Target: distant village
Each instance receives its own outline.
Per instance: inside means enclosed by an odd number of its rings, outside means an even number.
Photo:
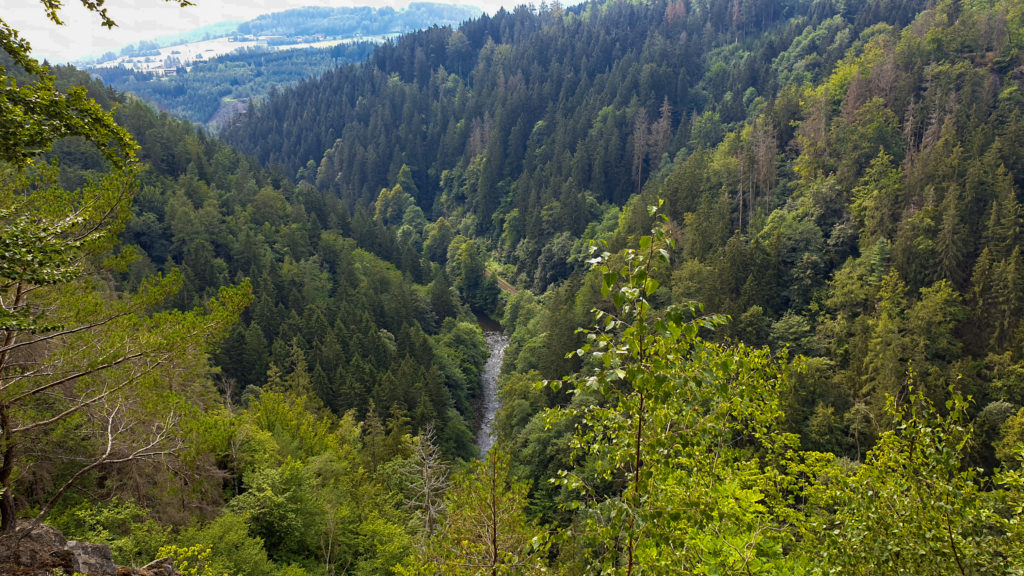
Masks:
[[[289,36],[277,35],[259,36],[240,34],[163,47],[148,48],[124,51],[119,56],[109,52],[91,67],[98,68],[113,68],[122,67],[133,71],[149,73],[158,76],[174,76],[190,70],[193,63],[206,60],[234,52],[249,50],[268,50],[313,48],[325,48],[344,43],[364,40],[381,41],[394,35],[384,35],[368,37],[358,34],[352,37],[334,38],[321,34],[298,36]]]

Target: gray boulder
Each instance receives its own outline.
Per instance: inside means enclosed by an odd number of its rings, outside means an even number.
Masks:
[[[78,565],[75,571],[92,576],[116,576],[117,568],[114,562],[109,546],[101,544],[95,544],[71,540],[67,542],[66,548],[73,554]]]

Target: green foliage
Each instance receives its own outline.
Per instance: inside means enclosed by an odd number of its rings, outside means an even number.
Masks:
[[[469,240],[460,246],[455,262],[456,271],[453,286],[459,290],[467,304],[478,314],[487,314],[496,309],[499,290],[495,280],[490,275],[486,274],[484,254],[476,242]]]
[[[1020,449],[1024,442],[1024,408],[1005,420],[1001,427],[1000,440],[995,444],[996,456],[1006,469],[1019,469],[1024,462]]]
[[[387,432],[371,410],[364,432],[352,413],[339,419],[317,406],[305,392],[293,390],[266,391],[246,409],[231,415],[221,415],[220,426],[225,427],[220,464],[226,473],[238,475],[231,486],[232,497],[213,522],[193,526],[179,536],[178,545],[211,550],[207,561],[218,570],[241,575],[281,574],[296,575],[347,571],[360,574],[388,574],[394,565],[406,560],[414,544],[412,520],[391,488],[395,480],[385,475],[405,465],[407,434],[401,426],[389,423]],[[378,465],[380,475],[363,467],[364,462]],[[370,424],[376,421],[377,433]]]
[[[883,432],[863,463],[845,463],[831,455],[799,450],[797,437],[783,430],[787,381],[814,366],[799,361],[788,366],[768,350],[710,342],[701,337],[722,320],[697,316],[696,306],[680,311],[652,307],[657,265],[666,263],[671,245],[663,231],[639,239],[640,250],[627,250],[617,257],[606,252],[593,259],[613,308],[595,311],[599,324],[587,332],[587,342],[576,354],[587,357],[589,371],[547,385],[551,388],[571,387],[569,404],[549,410],[542,419],[556,430],[572,422],[572,459],[554,481],[561,487],[566,537],[558,541],[559,563],[570,571],[594,573],[712,573],[732,571],[771,574],[862,573],[883,565],[903,574],[984,573],[1024,562],[1011,542],[1019,530],[1014,504],[1019,498],[1016,473],[998,473],[995,486],[981,469],[969,467],[973,435],[968,423],[968,401],[951,390],[944,410],[936,409],[928,396],[908,385],[886,404],[893,428]],[[892,272],[879,284],[878,320],[934,323],[901,333],[913,362],[932,366],[948,344],[949,323],[961,318],[955,294],[944,281],[924,291],[914,313],[906,313],[905,287]],[[814,446],[837,452],[843,450],[842,428],[850,424],[821,402],[808,418],[807,431]],[[1020,450],[1013,416],[1003,426],[1007,454]]]
[[[942,415],[923,394],[913,391],[905,403],[891,398],[887,407],[897,424],[894,430],[884,433],[865,461],[850,475],[840,475],[819,493],[824,500],[816,505],[837,509],[836,515],[815,528],[821,539],[811,544],[817,548],[820,573],[857,573],[885,564],[894,574],[920,574],[935,573],[980,574],[1023,565],[1020,551],[1006,545],[1013,533],[1012,513],[1004,501],[1011,493],[989,489],[979,470],[962,466],[973,435],[966,424],[967,400],[954,394]]]
[[[0,159],[18,166],[30,165],[37,155],[50,149],[57,140],[68,137],[80,137],[94,144],[102,153],[105,159],[118,168],[123,168],[134,159],[136,145],[126,131],[115,123],[111,115],[90,98],[83,86],[71,87],[64,94],[56,89],[54,77],[47,68],[30,57],[28,44],[5,22],[0,21],[0,46],[11,60],[4,59],[16,69],[21,68],[30,79],[21,83],[4,66],[0,66],[0,133]]]
[[[310,489],[312,479],[301,463],[293,460],[286,460],[280,467],[255,470],[243,479],[248,490],[232,499],[229,509],[247,519],[250,534],[262,541],[269,557],[276,561],[287,561],[300,557],[303,551],[316,548],[312,531],[320,521],[317,517],[319,510],[315,504]]]
[[[852,216],[860,222],[863,228],[859,238],[867,246],[882,238],[891,239],[895,236],[897,219],[902,209],[901,189],[902,185],[902,175],[898,168],[893,167],[893,158],[882,151],[871,163],[857,187],[853,189],[853,199],[850,207]]]
[[[69,539],[108,544],[117,563],[132,566],[144,565],[155,558],[161,557],[158,550],[162,543],[168,541],[170,536],[168,528],[147,517],[148,511],[137,504],[127,501],[114,500],[108,503],[98,504],[86,501],[71,507],[60,510],[51,515],[49,522]]]
[[[525,512],[529,485],[516,481],[510,474],[509,467],[510,455],[499,448],[490,450],[485,460],[475,462],[472,468],[454,479],[446,499],[446,520],[442,529],[431,543],[426,557],[421,557],[416,564],[404,564],[398,573],[405,574],[430,574],[439,573],[455,575],[484,573],[497,574],[539,573],[543,571],[543,557],[546,547],[544,536],[538,527],[527,519]]]
[[[778,394],[785,384],[782,368],[769,350],[719,345],[704,341],[700,333],[724,324],[724,317],[699,315],[698,305],[655,311],[650,302],[658,288],[657,267],[667,264],[671,245],[660,226],[653,235],[639,238],[639,248],[626,250],[620,260],[605,252],[592,260],[603,279],[602,292],[612,298],[613,312],[596,310],[597,328],[586,331],[588,342],[575,353],[587,358],[594,371],[547,384],[554,388],[569,384],[573,399],[568,407],[553,409],[546,418],[551,422],[566,419],[578,421],[572,441],[574,469],[560,471],[558,481],[571,495],[567,505],[575,517],[574,539],[565,543],[581,569],[593,572],[624,568],[626,574],[637,572],[664,573],[700,573],[744,565],[748,571],[771,573],[794,570],[801,560],[781,555],[781,550],[795,542],[794,513],[786,510],[801,483],[778,490],[787,468],[800,465],[801,459],[791,452],[796,438],[781,431],[782,412]]]
[[[12,288],[16,282],[38,286],[51,286],[70,282],[82,274],[81,259],[109,248],[112,237],[124,223],[130,203],[131,177],[124,174],[110,175],[102,181],[92,182],[82,190],[66,191],[57,184],[57,169],[53,166],[43,166],[38,169],[17,170],[7,167],[0,176],[4,184],[0,199],[8,207],[0,212],[0,222],[4,222],[4,231],[0,238],[0,280],[6,294],[13,295]],[[34,331],[47,328],[36,324],[30,309],[22,305],[9,305],[0,310],[0,328]]]
[[[392,189],[382,189],[375,204],[375,219],[385,225],[394,225],[401,223],[403,216],[412,203],[412,196],[404,190],[401,184],[396,184]]]
[[[208,382],[207,347],[223,337],[251,300],[247,281],[198,301],[191,312],[159,310],[162,303],[182,286],[182,273],[174,271],[140,280],[136,290],[117,290],[103,266],[122,269],[131,259],[131,250],[105,260],[129,216],[137,178],[136,143],[107,110],[90,98],[84,86],[59,86],[52,72],[31,58],[28,46],[8,24],[0,22],[0,42],[11,70],[0,66],[0,137],[2,141],[0,241],[0,417],[3,423],[0,444],[0,515],[4,532],[16,532],[17,505],[29,505],[37,523],[47,516],[72,487],[96,481],[102,469],[109,483],[117,485],[116,465],[174,461],[182,442],[176,426],[192,402],[201,402]],[[71,136],[100,157],[89,169],[73,174],[36,159],[59,142],[58,152],[75,149],[64,141]],[[133,556],[145,545],[123,538],[124,525],[108,534],[117,511],[111,507],[91,524],[72,526],[123,546],[117,553]],[[84,7],[98,14],[105,27],[114,25],[102,4],[83,0]],[[42,0],[48,19],[59,25],[60,1]],[[153,525],[139,525],[139,533],[161,531]]]
[[[197,546],[182,548],[174,545],[161,547],[159,553],[161,557],[169,557],[173,559],[176,570],[184,576],[228,576],[227,572],[221,571],[214,563],[210,561],[211,549]]]
[[[212,522],[200,528],[194,528],[186,531],[178,538],[185,549],[201,552],[209,551],[210,562],[214,570],[242,576],[253,576],[272,573],[273,569],[263,545],[262,541],[249,535],[246,519],[238,514],[228,512],[222,514]]]

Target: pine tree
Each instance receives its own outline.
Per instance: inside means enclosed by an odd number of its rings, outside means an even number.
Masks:
[[[953,184],[947,191],[941,207],[942,219],[941,227],[936,240],[936,246],[939,256],[938,270],[941,277],[949,280],[955,287],[962,288],[967,280],[966,260],[967,256],[966,241],[966,228],[963,224],[961,215],[965,208],[962,203],[959,188]]]
[[[909,357],[905,342],[906,296],[907,288],[894,268],[882,281],[877,298],[876,310],[869,322],[868,350],[863,360],[863,387],[860,394],[870,395],[881,400],[887,395],[902,397],[907,383],[907,361]]]

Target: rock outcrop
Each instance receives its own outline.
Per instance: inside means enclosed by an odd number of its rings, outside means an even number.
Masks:
[[[67,542],[66,548],[74,555],[77,566],[74,571],[91,576],[116,576],[117,567],[114,563],[112,554],[109,546],[71,540]]]
[[[171,558],[158,559],[139,569],[115,565],[110,549],[107,545],[75,541],[68,541],[60,531],[45,525],[39,525],[26,534],[0,536],[0,576],[50,576],[59,571],[69,576],[76,573],[92,576],[182,576],[175,569]]]

